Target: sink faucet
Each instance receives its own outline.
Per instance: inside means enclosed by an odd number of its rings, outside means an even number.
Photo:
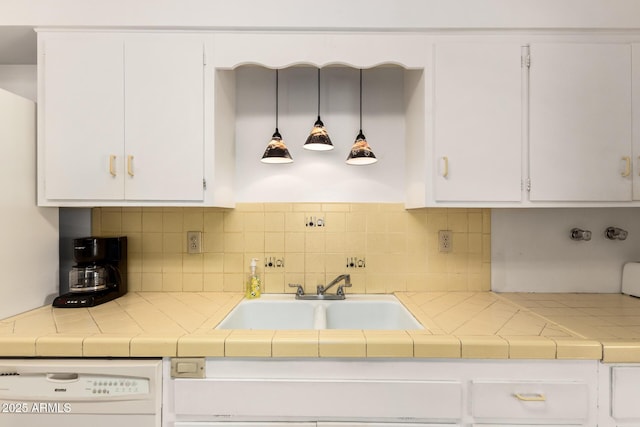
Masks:
[[[326,287],[323,285],[317,285],[317,295],[325,295],[326,291],[327,291],[334,286],[340,282],[344,280],[344,284],[338,286],[338,287],[335,295],[344,296],[344,287],[351,287],[350,274],[343,274],[338,276],[329,283]]]

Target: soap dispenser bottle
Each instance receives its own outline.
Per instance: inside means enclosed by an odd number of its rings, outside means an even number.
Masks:
[[[260,297],[261,293],[261,282],[256,272],[256,268],[258,259],[253,257],[250,264],[250,274],[246,285],[245,296],[246,298],[251,299]]]

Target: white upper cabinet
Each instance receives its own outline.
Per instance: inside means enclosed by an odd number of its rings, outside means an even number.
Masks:
[[[126,41],[124,50],[125,66],[124,74],[125,88],[125,153],[127,164],[125,198],[131,200],[190,200],[197,201],[203,199],[204,100],[203,73],[203,44],[200,40],[165,36],[155,37]]]
[[[431,169],[434,176],[434,190],[436,202],[518,202],[522,199],[522,140],[521,117],[522,112],[521,79],[521,46],[517,43],[440,43],[435,45],[434,76],[434,162]]]
[[[460,34],[369,32],[258,32],[100,31],[44,30],[38,32],[38,204],[44,206],[94,206],[161,205],[234,207],[234,197],[244,202],[305,201],[405,201],[406,207],[443,206],[459,207],[608,206],[637,205],[640,200],[640,120],[634,120],[632,110],[640,110],[640,44],[638,35]],[[365,168],[344,168],[344,154],[350,149],[360,113],[357,68],[365,69],[363,119],[365,131],[380,162]],[[274,68],[281,69],[278,118],[296,163],[289,166],[263,165],[259,160],[275,123]],[[299,150],[318,112],[319,103],[316,67],[322,67],[322,114],[338,150],[321,156]],[[366,189],[353,196],[355,186]],[[313,173],[315,182],[302,178]],[[333,187],[325,183],[330,175]]]
[[[206,82],[214,77],[205,75],[205,41],[197,35],[148,33],[129,34],[109,33],[39,33],[40,41],[39,86],[41,90],[39,125],[39,204],[44,205],[65,205],[190,204],[202,204],[205,199],[206,163],[219,154],[219,161],[229,163],[233,158],[232,150],[222,153],[206,147],[204,134],[213,132],[205,118],[205,108],[213,109],[213,102],[206,97]],[[220,102],[220,111],[232,109]]]
[[[109,38],[93,37],[74,37],[70,38],[47,40],[40,58],[45,82],[39,97],[40,115],[39,149],[45,148],[44,165],[40,162],[39,173],[46,173],[46,199],[53,200],[93,199],[104,200],[122,199],[124,190],[123,155],[124,116],[123,41]],[[44,197],[41,190],[38,197]]]
[[[632,196],[631,109],[631,45],[604,43],[595,44],[577,43],[539,43],[531,45],[530,86],[530,133],[529,156],[531,190],[530,201],[569,202],[601,202],[630,201]]]

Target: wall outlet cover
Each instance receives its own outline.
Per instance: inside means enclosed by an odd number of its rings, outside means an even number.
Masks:
[[[187,253],[192,254],[202,253],[202,232],[198,231],[187,231]]]
[[[438,233],[438,240],[439,252],[447,253],[452,251],[452,232],[449,230],[440,230]]]

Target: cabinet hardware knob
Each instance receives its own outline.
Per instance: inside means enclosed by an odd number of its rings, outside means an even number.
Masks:
[[[621,177],[627,177],[630,175],[631,171],[631,158],[628,156],[623,156],[622,159],[625,163],[625,168],[621,175],[623,176]]]
[[[605,237],[610,240],[625,240],[628,236],[628,231],[625,230],[617,227],[611,227],[611,226],[606,228],[605,233]]]
[[[540,393],[528,394],[514,393],[514,397],[521,401],[535,401],[542,402],[546,401],[546,397],[544,394]]]
[[[571,240],[578,241],[587,241],[591,240],[592,235],[591,231],[577,228],[572,228],[570,234],[570,236]]]
[[[116,156],[114,155],[110,155],[109,160],[109,173],[113,176],[115,177],[116,175],[115,162]]]
[[[127,165],[127,170],[128,174],[132,177],[134,176],[133,167],[133,162],[134,156],[130,155],[128,156]]]

